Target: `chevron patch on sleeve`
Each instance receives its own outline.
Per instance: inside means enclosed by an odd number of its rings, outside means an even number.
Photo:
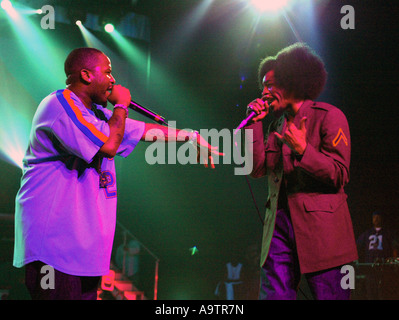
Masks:
[[[348,142],[347,138],[344,133],[342,129],[340,128],[338,131],[337,135],[332,142],[334,147],[335,147],[342,141],[344,142],[346,146],[348,146]]]

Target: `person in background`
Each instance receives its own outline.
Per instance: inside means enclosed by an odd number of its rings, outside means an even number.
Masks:
[[[372,227],[368,229],[359,236],[357,240],[357,244],[359,255],[359,262],[367,264],[365,284],[365,291],[367,299],[371,300],[378,299],[383,299],[389,290],[391,285],[384,277],[384,264],[390,259],[397,259],[397,254],[398,242],[392,230],[383,226],[383,215],[381,211],[374,211],[372,214]],[[374,268],[373,264],[381,264],[382,268]],[[393,291],[397,291],[396,287]]]
[[[398,243],[394,235],[390,229],[383,227],[383,216],[382,212],[378,211],[374,211],[372,214],[372,228],[370,228],[364,232],[358,237],[357,242],[358,249],[359,255],[359,261],[367,263],[383,262],[389,258],[397,258],[397,249]]]

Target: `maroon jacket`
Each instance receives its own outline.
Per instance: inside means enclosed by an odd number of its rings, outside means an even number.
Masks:
[[[284,132],[286,125],[284,116],[271,123],[265,140],[261,121],[246,128],[253,129],[253,164],[252,177],[261,177],[267,174],[268,182],[268,196],[266,207],[265,223],[263,233],[261,259],[262,267],[267,257],[274,228],[281,182],[285,180],[285,186],[296,242],[301,272],[306,273],[313,272],[349,263],[357,259],[357,252],[351,219],[346,200],[347,196],[344,191],[344,186],[349,182],[349,172],[351,145],[349,128],[345,115],[337,108],[328,104],[307,100],[300,108],[294,120],[294,124],[299,128],[300,120],[306,115],[307,147],[302,157],[298,159],[289,147],[278,140],[272,131]]]

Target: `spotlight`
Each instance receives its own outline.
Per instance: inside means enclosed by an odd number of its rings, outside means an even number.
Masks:
[[[112,10],[108,10],[107,12],[100,13],[98,20],[98,26],[102,29],[108,33],[110,33],[114,32],[120,23],[127,11],[123,12],[122,9],[123,7],[119,8],[113,8]]]
[[[286,5],[287,5],[288,0],[251,0],[252,5],[256,8],[261,12],[270,11],[276,11],[282,8]]]
[[[3,10],[7,12],[8,16],[12,18],[15,21],[20,20],[20,16],[18,12],[16,11],[11,2],[12,1],[6,0],[2,0],[0,4],[0,6]]]
[[[109,23],[108,23],[104,26],[104,30],[109,33],[112,33],[115,29],[113,24]]]
[[[71,24],[75,24],[79,26],[81,26],[86,20],[86,12],[84,12],[78,9],[74,8],[69,8],[67,11],[66,15]]]
[[[12,9],[12,7],[13,7],[11,2],[8,0],[3,0],[0,5],[2,9],[7,10],[5,11]]]

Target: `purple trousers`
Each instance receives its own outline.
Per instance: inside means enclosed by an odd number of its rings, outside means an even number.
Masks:
[[[25,265],[25,284],[33,300],[97,300],[97,288],[101,277],[93,277],[77,276],[66,274],[54,269],[54,282],[55,286],[54,289],[50,288],[42,288],[41,282],[44,275],[41,273],[41,269],[45,264],[39,261],[36,261]]]
[[[264,300],[296,300],[297,293],[301,276],[294,235],[293,227],[288,210],[278,210],[276,218],[275,228],[268,256],[261,270],[261,278],[259,299]],[[350,289],[342,289],[341,284],[342,275],[340,271],[342,266],[331,269],[310,273],[304,275],[308,283],[309,288],[314,299],[319,300],[348,300],[350,297]]]

